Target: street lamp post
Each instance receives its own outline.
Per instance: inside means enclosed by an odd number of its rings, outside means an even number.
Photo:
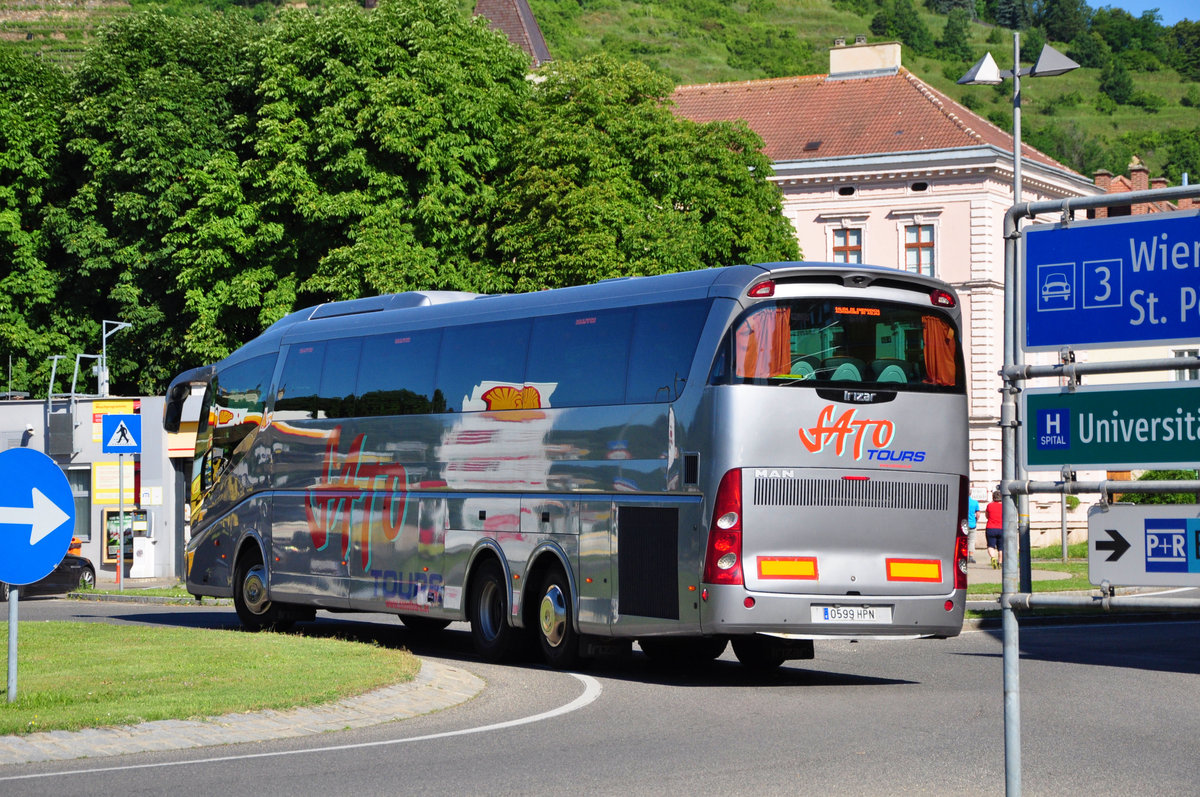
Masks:
[[[1029,559],[1029,529],[1028,496],[1022,491],[1014,503],[1012,495],[1006,495],[1004,510],[1002,598],[1006,790],[1011,797],[1021,794],[1019,655],[1018,627],[1014,611],[1006,598],[1020,590],[1031,591],[1031,569]],[[1004,302],[1004,381],[1000,421],[1002,429],[1002,486],[1024,476],[1018,462],[1018,417],[1016,380],[1008,376],[1008,365],[1022,365],[1024,358],[1018,340],[1022,320],[1019,257],[1020,234],[1018,229],[1005,235]],[[998,85],[1006,78],[1013,78],[1013,206],[1020,204],[1022,197],[1022,166],[1020,78],[1059,75],[1079,67],[1076,62],[1045,44],[1033,68],[1020,68],[1019,32],[1013,31],[1013,69],[1001,71],[989,51],[957,83],[964,85]]]

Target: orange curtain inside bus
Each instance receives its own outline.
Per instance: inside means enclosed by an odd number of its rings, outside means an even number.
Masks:
[[[769,306],[750,314],[739,327],[735,336],[736,354],[736,376],[746,378],[758,378],[788,374],[790,370],[790,308]]]
[[[926,381],[945,386],[954,386],[956,382],[956,344],[954,328],[942,319],[932,316],[923,316],[924,357],[926,370]]]

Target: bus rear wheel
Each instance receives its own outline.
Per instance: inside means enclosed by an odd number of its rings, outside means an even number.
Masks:
[[[569,584],[564,573],[558,567],[554,567],[547,574],[538,593],[540,597],[537,607],[537,631],[540,650],[547,664],[557,669],[570,669],[579,663],[579,636],[573,625],[573,615]]]
[[[469,604],[469,615],[472,638],[476,652],[486,661],[497,662],[511,660],[522,646],[523,641],[520,630],[511,625],[508,620],[509,610],[507,582],[500,564],[493,559],[480,564],[471,580]]]
[[[235,581],[233,586],[235,610],[244,628],[249,631],[275,630],[282,631],[291,627],[293,620],[280,606],[269,599],[267,588],[267,573],[260,557],[256,555],[248,555],[239,562],[235,574]]]

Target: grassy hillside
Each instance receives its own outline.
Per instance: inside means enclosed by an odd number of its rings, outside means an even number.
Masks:
[[[867,34],[869,42],[881,39],[869,33],[872,14],[857,14],[849,0],[748,0],[529,0],[554,58],[565,61],[603,50],[624,59],[642,61],[668,74],[679,84],[732,81],[828,71],[828,49],[836,38]],[[1164,131],[1193,131],[1200,127],[1200,84],[1183,82],[1174,70],[1132,73],[1136,89],[1162,99],[1161,107],[1153,111],[1130,105],[1097,109],[1100,69],[1083,69],[1058,77],[1022,81],[1023,127],[1027,140],[1085,174],[1103,166],[1119,173],[1135,154],[1156,174],[1166,172],[1177,178],[1188,162],[1164,143]],[[230,0],[177,0],[160,4],[141,0],[0,0],[0,44],[36,51],[69,67],[78,58],[98,27],[118,14],[156,6],[175,13],[204,12],[230,4]],[[969,61],[914,53],[906,49],[903,58],[906,67],[939,89],[1006,129],[1011,127],[1012,87],[957,86],[955,80],[966,71]],[[975,59],[990,50],[1002,68],[1011,67],[1012,40],[1010,31],[972,22],[969,35]],[[947,17],[922,10],[919,15],[935,41],[941,37]],[[250,5],[260,18],[272,13],[276,6],[269,2]],[[456,0],[465,13],[472,11],[476,0]],[[859,8],[873,8],[873,0],[859,0]],[[1065,52],[1069,45],[1055,41],[1056,48]]]

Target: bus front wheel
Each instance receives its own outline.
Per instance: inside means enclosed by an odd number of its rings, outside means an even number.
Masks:
[[[522,642],[520,630],[508,623],[509,608],[507,583],[499,563],[493,559],[480,564],[475,575],[471,579],[469,610],[472,640],[477,653],[486,661],[499,662],[513,659]]]
[[[579,660],[579,636],[573,625],[573,616],[569,585],[564,573],[558,567],[554,567],[547,574],[538,593],[540,597],[537,608],[537,629],[539,645],[544,659],[552,668],[567,669],[576,666]]]
[[[258,555],[251,555],[242,559],[238,564],[233,591],[235,610],[244,628],[250,631],[274,630],[283,631],[291,627],[293,621],[280,607],[269,599],[267,588],[267,575],[265,567]]]

